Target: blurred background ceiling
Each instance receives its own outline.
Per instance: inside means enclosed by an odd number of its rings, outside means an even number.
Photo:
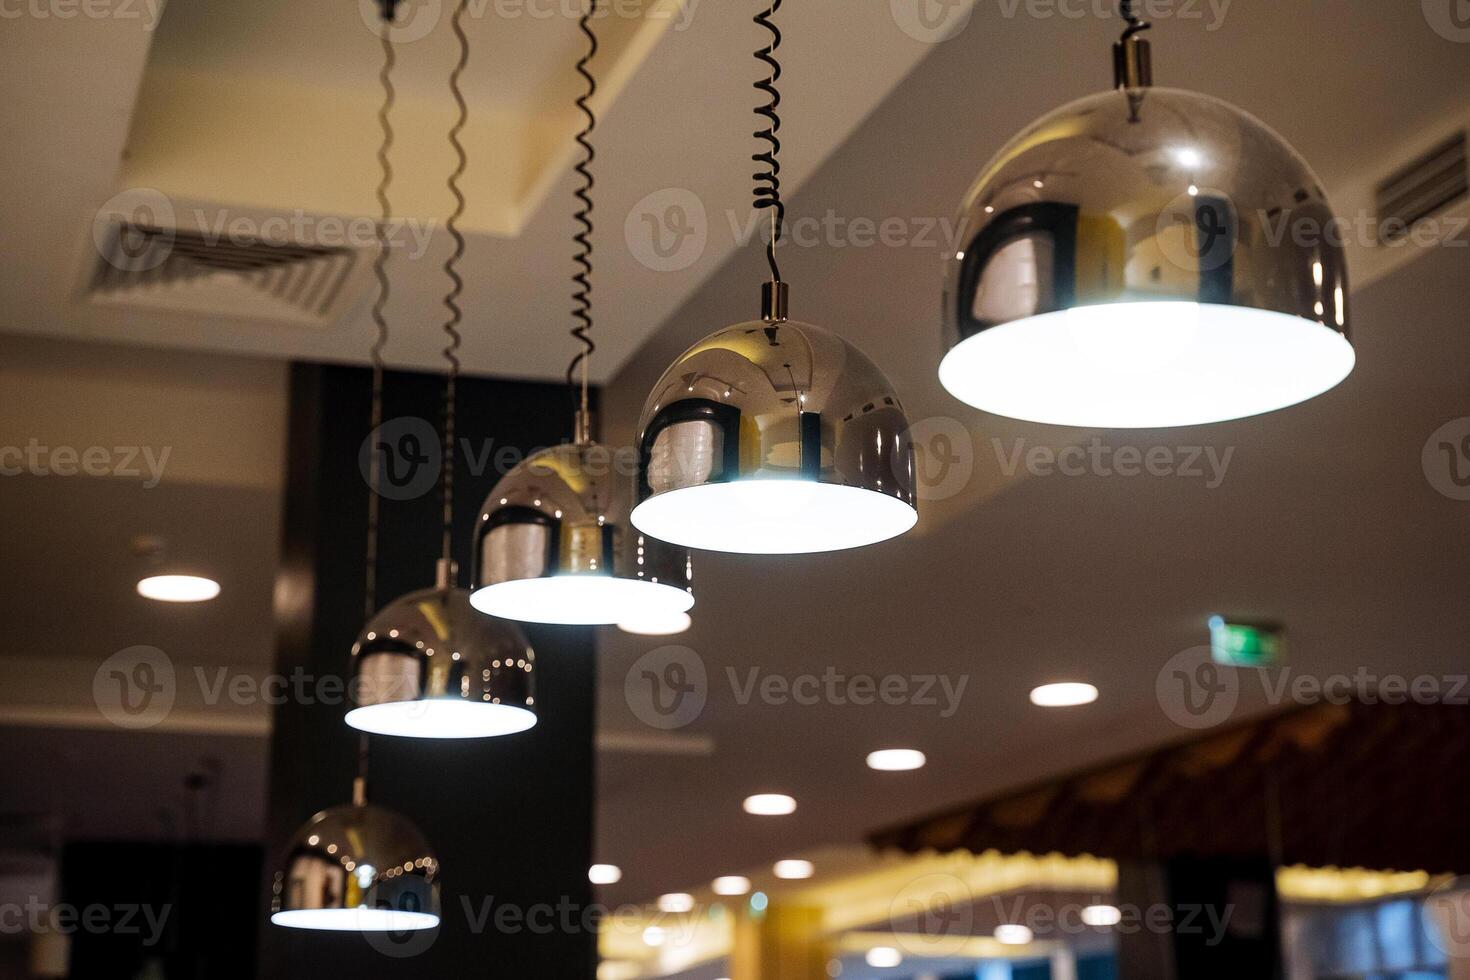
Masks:
[[[1021,425],[966,410],[938,387],[938,290],[944,226],[981,163],[1033,116],[1108,83],[1112,19],[1026,16],[1027,6],[981,0],[953,39],[932,44],[902,1],[815,0],[783,9],[785,174],[792,218],[828,221],[814,243],[785,250],[795,316],[838,329],[888,371],[913,419],[951,436],[957,475],[933,488],[915,535],[858,553],[785,559],[701,556],[694,630],[676,640],[699,654],[710,680],[702,714],[671,736],[644,725],[624,683],[638,658],[661,642],[604,634],[599,858],[625,870],[609,901],[640,900],[789,856],[1185,735],[1157,694],[1160,673],[1174,655],[1205,642],[1204,619],[1216,611],[1285,621],[1297,670],[1438,675],[1463,669],[1470,506],[1439,491],[1420,461],[1432,432],[1466,413],[1470,249],[1352,246],[1358,371],[1337,391],[1277,415],[1202,429],[1092,434]],[[166,479],[19,476],[0,480],[9,585],[0,595],[8,642],[0,653],[0,738],[11,751],[51,761],[41,779],[3,785],[0,812],[60,812],[78,830],[149,838],[166,822],[157,804],[210,759],[225,771],[211,833],[234,839],[258,834],[268,713],[179,710],[163,731],[118,735],[94,711],[90,684],[99,662],[139,642],[167,649],[180,670],[269,671],[288,359],[363,361],[370,336],[360,247],[331,317],[282,309],[258,292],[205,283],[187,296],[147,286],[98,295],[96,236],[140,201],[166,200],[181,227],[204,231],[231,217],[299,216],[310,227],[372,214],[379,47],[355,4],[174,0],[160,13],[139,3],[140,19],[17,20],[0,39],[5,86],[0,289],[0,445],[168,447]],[[610,25],[598,163],[598,379],[606,383],[606,441],[627,441],[645,391],[674,354],[713,327],[755,316],[762,257],[738,246],[749,221],[752,51],[765,40],[742,3],[640,4],[640,17]],[[1158,20],[1158,81],[1207,91],[1257,113],[1308,156],[1355,233],[1369,221],[1375,182],[1470,118],[1470,48],[1431,30],[1418,4],[1234,2],[1217,18]],[[574,17],[507,16],[493,4],[469,25],[474,40],[466,363],[477,374],[555,380],[567,361]],[[396,199],[404,219],[430,223],[446,210],[449,40],[439,3],[423,0],[400,46]],[[446,239],[394,254],[391,363],[435,368]],[[933,706],[773,705],[744,697],[753,675],[939,676]],[[1226,462],[1198,477],[1030,476],[1014,452],[1093,441]],[[138,534],[218,560],[225,594],[204,608],[158,607],[134,596]],[[1065,677],[1099,685],[1096,706],[1050,713],[1027,703],[1030,687]],[[930,765],[915,774],[874,774],[862,759],[888,744],[922,748]],[[797,815],[764,821],[741,813],[741,799],[761,790],[795,795]],[[683,204],[694,234],[661,257],[647,236]],[[902,219],[902,245],[865,244],[851,222]],[[1237,714],[1268,709],[1266,692],[1247,683]],[[83,805],[100,783],[109,788],[106,814]]]

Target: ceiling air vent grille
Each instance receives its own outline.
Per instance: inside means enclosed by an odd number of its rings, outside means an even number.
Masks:
[[[149,306],[193,312],[212,312],[319,324],[330,320],[342,304],[344,290],[356,263],[356,251],[348,248],[264,241],[236,242],[195,232],[117,221],[99,243],[100,255],[87,289],[94,302]]]
[[[1446,207],[1470,195],[1470,165],[1467,161],[1467,134],[1461,132],[1403,168],[1381,183],[1377,188],[1378,232],[1380,244],[1393,244],[1407,237],[1417,224]]]

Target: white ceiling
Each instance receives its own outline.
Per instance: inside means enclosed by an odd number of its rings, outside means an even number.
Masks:
[[[1158,707],[1154,682],[1170,656],[1201,641],[1204,616],[1219,611],[1284,619],[1298,670],[1440,672],[1463,669],[1464,584],[1470,577],[1466,504],[1439,495],[1421,472],[1420,450],[1441,422],[1464,415],[1470,251],[1439,248],[1355,291],[1359,370],[1340,390],[1285,413],[1223,426],[1161,433],[1099,433],[1109,446],[1208,446],[1233,455],[1220,487],[1185,478],[1030,477],[1005,473],[992,443],[1058,446],[1091,436],[986,418],[955,403],[937,387],[939,248],[856,246],[786,249],[795,315],[840,329],[888,371],[914,419],[953,420],[975,468],[962,492],[927,504],[913,536],[857,553],[778,560],[701,556],[695,630],[678,640],[702,657],[713,683],[708,708],[681,733],[709,755],[604,754],[599,856],[626,869],[611,902],[687,888],[950,804],[1183,734]],[[8,340],[0,357],[41,373],[28,399],[61,389],[41,368],[67,375],[90,356],[144,380],[122,404],[138,407],[136,440],[189,439],[160,411],[183,376],[205,390],[269,390],[280,365],[154,351],[158,346],[283,359],[359,360],[370,333],[360,305],[339,325],[311,329],[100,310],[76,303],[74,288],[88,254],[93,209],[117,190],[130,109],[148,57],[148,37],[126,24],[22,21],[0,38],[13,136],[0,144],[4,170],[0,326],[10,332],[110,341],[108,348]],[[981,1],[967,30],[939,46],[914,41],[880,0],[815,0],[786,6],[786,161],[793,217],[946,219],[982,161],[1031,117],[1107,83],[1113,22],[1005,15],[1028,7]],[[753,249],[735,253],[725,214],[747,214],[755,30],[746,5],[701,2],[686,30],[665,29],[607,115],[600,143],[598,296],[609,441],[626,439],[645,392],[670,358],[705,331],[752,315],[762,262]],[[1470,105],[1470,49],[1436,35],[1414,4],[1235,1],[1217,31],[1195,21],[1161,20],[1155,35],[1158,78],[1234,100],[1280,130],[1348,200]],[[193,516],[236,494],[258,503],[279,486],[224,458],[203,466],[178,499],[136,498],[114,486],[0,483],[6,511],[31,516],[5,543],[22,572],[3,609],[71,651],[156,628],[109,597],[126,592],[126,568],[81,582],[66,575],[91,553],[162,521],[184,534]],[[477,233],[468,259],[469,365],[495,375],[556,377],[565,361],[570,181],[562,177],[515,239]],[[371,93],[376,73],[372,42],[354,11],[285,13],[274,0],[256,13],[225,13],[203,0],[173,0],[190,52],[228,76],[253,73]],[[726,676],[756,668],[790,677],[807,673],[942,674],[967,684],[959,709],[740,705]],[[623,220],[646,194],[664,188],[688,188],[709,212],[709,247],[688,270],[660,274],[639,263],[622,238]],[[549,79],[574,42],[574,25],[478,24],[477,112],[496,98],[524,107],[548,89],[494,83],[500,70]],[[249,662],[269,659],[269,588],[276,536],[216,529],[222,537],[198,542],[238,563],[243,593],[210,613],[236,629]],[[393,362],[432,365],[441,281],[437,252],[395,270]],[[611,633],[604,638],[602,726],[606,735],[650,734],[624,698],[624,678],[651,643]],[[106,412],[41,402],[24,414],[9,406],[4,445],[35,430],[114,437]],[[1098,706],[1057,714],[1029,707],[1029,687],[1059,677],[1084,677],[1104,689]],[[919,774],[878,776],[862,767],[865,752],[892,743],[924,748],[932,764]],[[739,812],[743,796],[766,789],[792,792],[802,804],[796,817],[761,822]],[[405,91],[429,100],[439,77],[429,57],[403,75]],[[340,158],[326,151],[288,164],[330,177]],[[407,171],[400,179],[436,194],[439,176]],[[491,26],[537,39],[504,50]],[[220,410],[218,438],[247,438]],[[259,448],[279,421],[257,427],[246,444]],[[245,24],[282,26],[242,38]],[[448,52],[439,36],[422,51]]]

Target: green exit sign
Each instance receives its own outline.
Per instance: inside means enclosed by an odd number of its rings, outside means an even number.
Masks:
[[[1231,622],[1220,616],[1210,618],[1212,660],[1222,665],[1241,667],[1266,667],[1278,665],[1286,657],[1284,632],[1279,626],[1256,623]]]

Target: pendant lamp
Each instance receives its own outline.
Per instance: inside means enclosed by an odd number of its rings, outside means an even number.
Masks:
[[[917,522],[913,451],[902,403],[881,371],[859,350],[829,330],[788,318],[788,285],[782,281],[776,255],[785,215],[779,184],[779,62],[774,58],[782,36],[771,19],[782,5],[778,0],[754,20],[774,36],[771,44],[755,53],[771,75],[754,86],[771,100],[756,111],[770,123],[758,136],[771,146],[753,159],[769,169],[757,175],[756,208],[769,210],[773,224],[766,253],[772,279],[763,286],[762,318],[722,328],[690,348],[668,368],[647,399],[639,425],[639,480],[632,524],[649,536],[692,548],[737,553],[786,554],[832,551],[876,543],[907,532]]]
[[[277,926],[318,931],[404,932],[435,928],[440,922],[439,862],[413,823],[390,810],[367,803],[363,777],[355,782],[353,804],[326,809],[307,822],[291,840],[283,867],[274,874],[270,920]]]
[[[441,435],[442,534],[436,586],[398,598],[374,616],[379,461],[374,455],[369,469],[370,499],[368,621],[352,650],[353,707],[344,718],[349,726],[374,734],[435,739],[484,738],[520,733],[536,725],[533,669],[535,656],[523,632],[512,623],[478,614],[470,605],[469,592],[456,586],[457,566],[451,555],[454,502],[454,457],[458,361],[461,279],[456,269],[466,244],[457,226],[467,203],[458,185],[469,162],[458,136],[467,121],[468,109],[458,85],[470,52],[461,21],[465,8],[461,2],[451,20],[461,54],[450,76],[450,88],[460,113],[448,137],[459,161],[447,184],[458,205],[445,224],[456,248],[443,267],[452,284],[444,302],[449,314],[443,328],[448,341],[443,353],[447,363]],[[374,348],[374,429],[381,420],[381,343]],[[382,339],[387,331],[380,306],[374,309]],[[386,249],[379,256],[386,264]]]
[[[355,708],[345,716],[349,726],[375,734],[442,739],[495,737],[527,731],[536,724],[534,671],[535,655],[523,632],[511,622],[481,614],[470,606],[469,593],[450,584],[451,568],[442,564],[437,587],[406,595],[387,606],[370,621],[352,650]]]
[[[1123,0],[1127,29],[1114,51],[1116,89],[1060,108],[1015,137],[982,171],[961,209],[962,249],[946,259],[945,355],[938,372],[943,386],[960,401],[997,415],[1077,427],[1143,428],[1216,422],[1266,413],[1310,399],[1340,384],[1355,364],[1349,333],[1345,253],[1331,232],[1334,218],[1316,175],[1290,145],[1258,119],[1225,102],[1190,91],[1152,87],[1150,43],[1140,35],[1151,27]]]
[[[525,621],[577,625],[610,625],[626,619],[661,618],[686,612],[693,604],[691,560],[686,551],[634,532],[628,524],[630,481],[620,472],[616,455],[592,440],[588,369],[595,346],[591,339],[592,175],[589,167],[596,155],[589,140],[597,121],[589,103],[597,87],[588,67],[599,47],[591,25],[598,12],[598,0],[591,0],[579,23],[589,49],[576,65],[588,88],[576,102],[587,123],[576,138],[585,155],[575,168],[583,180],[575,195],[582,205],[574,217],[583,229],[576,235],[578,273],[574,277],[574,337],[582,346],[567,371],[568,384],[580,392],[572,443],[535,453],[504,476],[487,497],[476,529],[473,606],[488,614]]]

